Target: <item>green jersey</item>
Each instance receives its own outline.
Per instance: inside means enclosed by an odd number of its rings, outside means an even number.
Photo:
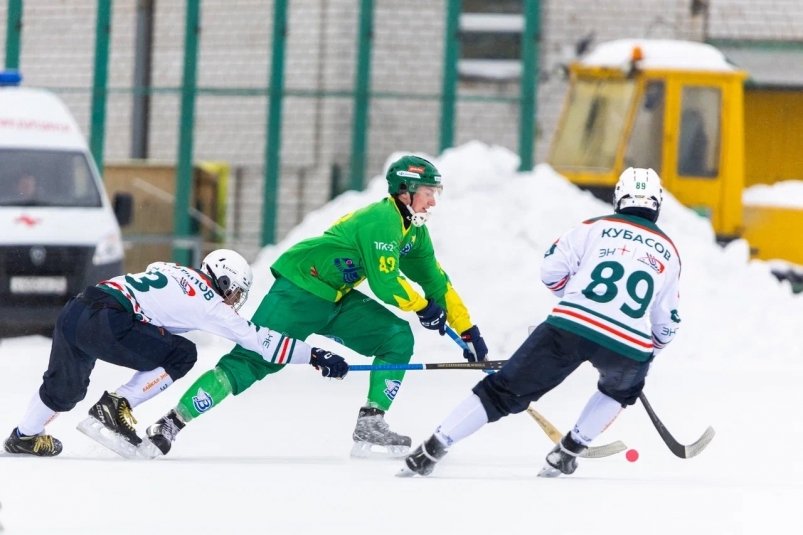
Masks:
[[[382,301],[406,311],[419,311],[425,307],[428,299],[434,299],[446,310],[448,323],[459,333],[472,326],[468,312],[460,297],[452,287],[448,276],[437,262],[427,226],[405,228],[403,217],[394,199],[389,197],[344,216],[321,235],[299,242],[281,255],[271,267],[274,275],[284,277],[296,285],[325,300],[336,302],[366,279],[373,293]],[[425,297],[412,287],[408,280],[414,281],[423,289]]]

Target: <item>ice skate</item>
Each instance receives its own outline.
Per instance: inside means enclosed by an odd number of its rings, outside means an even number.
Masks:
[[[172,443],[175,439],[179,431],[184,428],[186,424],[179,417],[175,410],[171,410],[169,413],[147,428],[146,433],[149,440],[144,442],[140,447],[142,457],[154,458],[160,455],[165,455],[170,451]]]
[[[420,445],[409,455],[405,458],[405,465],[396,476],[403,477],[411,477],[415,475],[428,476],[433,470],[437,462],[447,454],[447,448],[433,435]]]
[[[370,407],[362,407],[359,412],[358,419],[353,434],[354,445],[351,451],[351,456],[356,458],[387,457],[393,458],[407,455],[410,449],[411,443],[410,437],[401,435],[391,431],[384,419],[384,411]]]
[[[25,454],[44,457],[57,456],[62,450],[62,443],[57,439],[50,435],[21,435],[16,427],[4,443],[4,448],[6,452],[13,454]]]
[[[129,402],[124,398],[105,391],[99,401],[90,408],[89,417],[78,424],[77,429],[95,441],[125,458],[137,458],[137,446],[142,442],[133,425],[137,423],[132,414]]]
[[[577,467],[577,457],[583,453],[587,448],[573,439],[570,433],[567,433],[546,456],[546,463],[538,474],[538,477],[547,477],[552,478],[560,476],[562,474],[568,475],[574,473]]]

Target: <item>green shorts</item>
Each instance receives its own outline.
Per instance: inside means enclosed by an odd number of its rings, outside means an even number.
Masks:
[[[328,337],[362,355],[373,356],[376,364],[403,364],[409,362],[413,352],[414,339],[408,322],[400,318],[379,302],[355,290],[348,293],[337,303],[324,300],[300,288],[286,279],[278,278],[250,320],[257,325],[269,328],[296,339],[304,340],[313,333]],[[238,346],[219,360],[218,365],[225,372],[231,383],[234,395],[244,391],[257,381],[282,369],[285,365],[276,365],[267,362],[258,354]],[[404,375],[403,371],[371,372],[371,387],[368,399],[386,410],[392,401]],[[337,353],[337,346],[331,345],[326,347]]]

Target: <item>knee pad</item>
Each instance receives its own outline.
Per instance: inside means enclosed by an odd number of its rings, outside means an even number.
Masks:
[[[170,376],[173,381],[176,381],[188,373],[197,361],[197,349],[194,343],[183,337],[174,335],[173,348],[168,360],[163,366],[165,370]]]
[[[635,404],[646,382],[642,381],[626,390],[614,392],[604,388],[600,385],[598,385],[599,391],[620,403],[623,408]]]
[[[520,398],[511,392],[506,386],[503,379],[499,373],[495,373],[487,376],[475,386],[472,390],[479,398],[484,408],[488,418],[489,423],[494,422],[512,413],[517,413],[525,410],[529,404],[528,400]]]

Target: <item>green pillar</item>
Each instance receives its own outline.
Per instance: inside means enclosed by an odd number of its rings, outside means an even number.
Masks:
[[[181,94],[181,103],[179,133],[178,163],[174,209],[174,233],[173,258],[175,262],[186,265],[192,262],[192,245],[190,208],[189,204],[192,197],[193,141],[197,70],[197,57],[200,11],[200,0],[187,0],[186,6],[183,75]]]
[[[109,48],[111,29],[111,22],[112,0],[98,0],[97,9],[95,44],[94,70],[91,103],[90,134],[90,149],[99,171],[103,176],[104,166],[104,150],[106,105],[108,70]]]
[[[537,90],[538,59],[539,53],[538,43],[540,38],[540,0],[524,0],[525,28],[522,37],[522,48],[520,106],[519,148],[520,162],[520,171],[530,171],[533,167],[534,134],[536,121],[536,111],[535,106]]]
[[[22,26],[22,15],[23,11],[22,0],[8,0],[8,4],[5,47],[6,54],[5,61],[5,68],[9,70],[18,70],[20,63],[20,46]]]
[[[366,157],[366,143],[368,127],[368,111],[370,104],[370,70],[372,43],[373,21],[373,0],[360,0],[360,14],[358,40],[358,52],[357,67],[354,97],[354,111],[352,137],[351,172],[350,188],[359,191],[363,189]]]
[[[454,145],[454,130],[456,93],[458,74],[458,63],[460,51],[459,24],[462,0],[448,0],[446,8],[446,29],[444,43],[444,56],[441,113],[440,138],[440,152]]]
[[[270,87],[268,102],[268,116],[264,170],[265,174],[264,181],[261,240],[263,245],[276,242],[276,227],[278,208],[278,192],[280,173],[282,108],[284,89],[284,68],[287,26],[287,0],[275,0],[274,5],[273,33],[271,59]]]

